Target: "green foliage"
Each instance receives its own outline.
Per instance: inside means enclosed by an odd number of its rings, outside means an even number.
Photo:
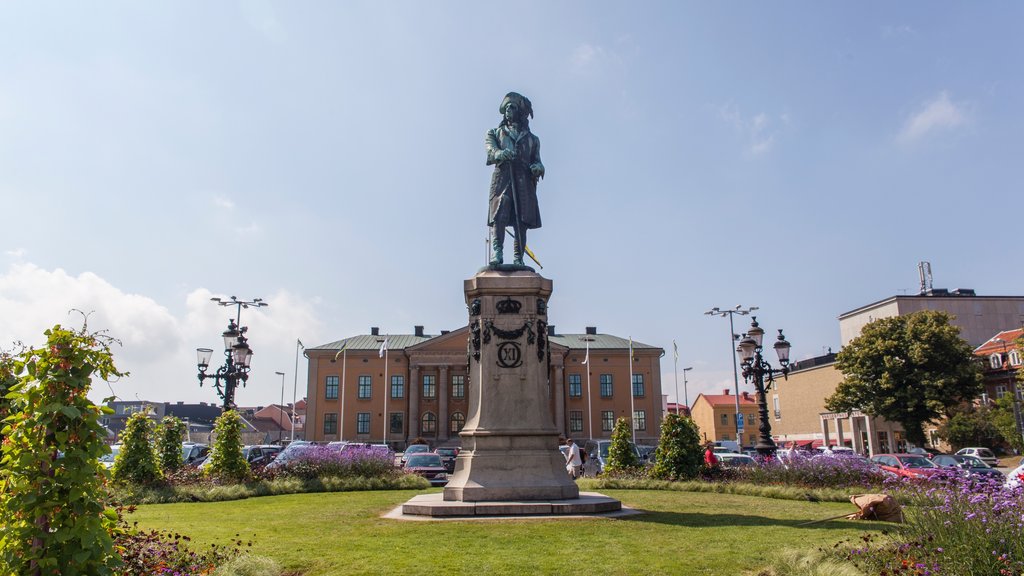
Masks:
[[[676,414],[669,414],[664,417],[661,425],[660,438],[659,444],[655,452],[655,464],[651,473],[651,477],[674,480],[695,478],[701,469],[702,463],[702,456],[699,430],[692,418],[680,416]]]
[[[242,484],[220,485],[209,482],[189,485],[127,485],[111,487],[114,499],[125,504],[157,504],[181,502],[215,502],[239,500],[258,497],[291,494],[397,490],[422,490],[430,488],[429,481],[418,475],[406,474],[397,477],[379,478],[356,477],[344,478],[327,477],[315,479],[280,478],[272,480],[263,480]]]
[[[907,315],[878,319],[866,325],[859,336],[847,344],[837,356],[836,365],[845,378],[826,402],[826,407],[833,411],[861,410],[868,414],[900,423],[904,427],[909,443],[921,446],[925,443],[924,424],[950,413],[962,403],[973,400],[982,391],[982,377],[969,344],[960,337],[958,329],[950,323],[951,315],[936,311],[922,311]]]
[[[58,325],[46,331],[47,345],[2,358],[1,374],[16,376],[7,397],[10,402],[10,413],[4,420],[0,489],[0,573],[57,576],[113,574],[120,563],[110,533],[117,519],[113,511],[105,508],[102,498],[105,474],[97,459],[109,451],[99,417],[107,410],[92,403],[87,397],[94,375],[106,380],[124,375],[114,365],[109,346],[110,339],[97,334],[67,330]]]
[[[13,371],[15,360],[11,353],[5,352],[0,352],[0,423],[10,415],[10,406],[11,402],[7,395],[19,380]],[[0,443],[6,435],[0,430]]]
[[[119,483],[151,484],[162,479],[162,475],[157,464],[157,458],[151,440],[153,433],[153,422],[147,417],[146,410],[132,414],[127,421],[125,429],[122,435],[122,446],[115,460],[112,470],[113,479]]]
[[[228,410],[218,417],[215,423],[214,431],[215,439],[210,456],[210,463],[206,471],[208,476],[226,481],[246,481],[252,473],[242,453],[242,443],[241,438],[242,420],[235,410]]]
[[[990,412],[991,418],[991,424],[999,431],[999,437],[1019,452],[1024,454],[1024,440],[1017,426],[1017,421],[1014,409],[1014,398],[1012,394],[1004,394],[1003,397],[998,399]],[[993,444],[972,444],[975,446],[990,446]]]
[[[184,465],[182,444],[184,440],[186,431],[186,424],[178,418],[173,416],[166,416],[158,426],[158,450],[161,469],[166,473],[177,471]]]
[[[619,418],[616,422],[612,432],[608,463],[604,470],[610,473],[638,468],[640,464],[631,442],[632,434],[630,427],[630,421],[624,418]]]
[[[985,406],[966,405],[945,422],[940,429],[940,434],[956,449],[969,446],[993,446],[1002,440],[1002,435],[994,420],[994,410]]]

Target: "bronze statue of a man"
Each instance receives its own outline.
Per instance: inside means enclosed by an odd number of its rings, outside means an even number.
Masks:
[[[529,99],[515,92],[509,92],[502,101],[499,110],[503,118],[498,127],[488,131],[485,138],[488,165],[495,165],[490,186],[488,224],[491,228],[492,265],[503,265],[503,249],[506,227],[511,226],[515,235],[514,250],[514,265],[523,265],[523,257],[528,230],[542,227],[536,191],[538,179],[543,178],[545,170],[540,158],[540,140],[529,130],[529,120],[533,115],[532,105]]]

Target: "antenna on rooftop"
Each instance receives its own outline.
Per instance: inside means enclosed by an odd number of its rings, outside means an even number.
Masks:
[[[922,295],[926,294],[932,290],[932,272],[930,262],[922,261],[918,263],[920,282],[920,294]]]

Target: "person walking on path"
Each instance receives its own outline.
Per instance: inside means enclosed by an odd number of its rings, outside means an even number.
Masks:
[[[704,455],[704,462],[706,467],[710,469],[717,468],[719,461],[717,457],[714,452],[714,445],[710,442],[706,444],[706,449]]]
[[[568,473],[573,479],[577,479],[580,475],[580,471],[582,464],[579,447],[570,438],[565,441],[569,449],[566,455],[566,469]]]

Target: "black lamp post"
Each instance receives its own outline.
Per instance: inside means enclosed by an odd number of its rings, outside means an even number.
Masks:
[[[248,328],[239,325],[241,308],[262,307],[269,305],[260,298],[249,301],[238,300],[234,295],[227,301],[218,297],[210,298],[222,306],[236,306],[236,319],[230,319],[228,329],[222,334],[225,351],[225,363],[217,369],[216,374],[206,374],[214,350],[207,348],[197,348],[200,387],[205,379],[213,379],[218,396],[223,400],[223,411],[235,409],[234,397],[236,388],[239,382],[244,386],[247,380],[253,353],[244,335]]]
[[[764,331],[753,316],[751,327],[736,349],[740,353],[744,379],[753,383],[755,387],[759,416],[759,437],[755,448],[760,456],[765,457],[774,456],[777,448],[771,436],[771,427],[769,422],[766,395],[766,388],[772,385],[775,375],[786,377],[789,371],[789,355],[791,344],[785,340],[781,328],[774,346],[782,368],[775,370],[762,356],[762,342]]]

